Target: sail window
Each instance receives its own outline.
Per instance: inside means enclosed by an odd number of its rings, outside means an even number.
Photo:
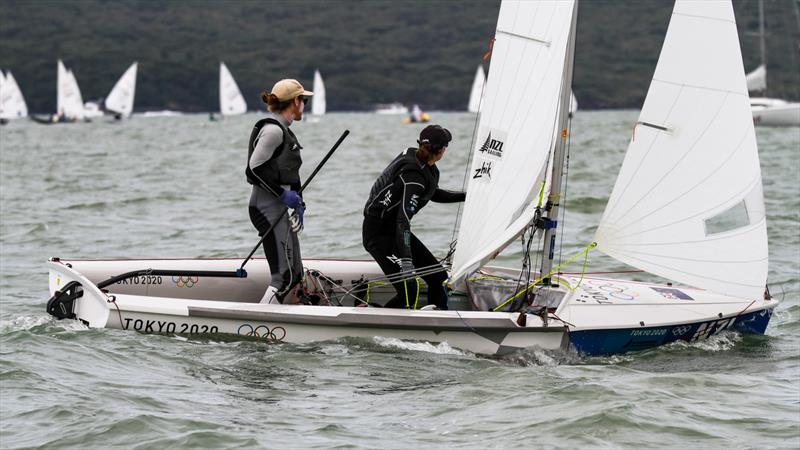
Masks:
[[[721,233],[737,229],[746,226],[750,224],[750,219],[745,201],[743,200],[732,207],[717,215],[705,220],[705,232],[707,236],[709,235]]]

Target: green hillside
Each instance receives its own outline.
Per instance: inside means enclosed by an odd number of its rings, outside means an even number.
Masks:
[[[104,96],[132,61],[140,62],[135,109],[173,109],[204,112],[218,108],[218,63],[227,63],[252,109],[261,108],[258,93],[280,78],[293,77],[310,86],[314,68],[319,68],[327,84],[329,110],[364,110],[379,102],[417,102],[426,109],[464,110],[475,68],[481,61],[496,24],[499,1],[399,1],[375,0],[318,1],[213,1],[1,0],[0,5],[0,68],[12,70],[33,112],[55,111],[56,60],[61,57],[76,75],[86,101]],[[657,0],[582,0],[580,12],[574,88],[582,108],[635,108],[641,105],[660,50],[673,2]],[[796,16],[797,0],[767,0],[767,9],[770,95],[800,99],[800,18]],[[746,70],[758,66],[758,39],[744,33],[757,30],[757,0],[735,1]]]

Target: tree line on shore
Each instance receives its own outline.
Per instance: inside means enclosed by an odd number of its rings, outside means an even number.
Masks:
[[[294,77],[310,87],[314,69],[320,69],[327,86],[329,110],[371,110],[376,103],[417,103],[430,110],[465,110],[475,68],[480,63],[489,71],[491,60],[483,60],[497,20],[499,0],[450,1],[306,0],[289,2],[213,1],[208,0],[164,2],[129,0],[30,1],[6,0],[0,11],[0,69],[13,71],[32,112],[55,112],[56,62],[60,57],[74,71],[86,101],[105,96],[124,70],[134,61],[140,62],[136,96],[136,110],[169,109],[188,111],[213,111],[218,109],[218,69],[220,60],[228,65],[252,110],[263,108],[258,95],[280,78]],[[652,75],[670,17],[673,2],[652,0],[584,0],[580,4],[574,83],[574,90],[582,109],[640,108]],[[800,100],[800,23],[793,0],[767,0],[766,7],[769,96]],[[752,33],[758,30],[758,3],[754,0],[734,1],[746,71],[760,64],[758,40]]]

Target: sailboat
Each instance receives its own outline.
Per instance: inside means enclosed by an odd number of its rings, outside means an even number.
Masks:
[[[315,70],[313,82],[313,90],[314,94],[311,98],[311,114],[314,116],[320,116],[326,114],[326,92],[324,83],[319,70]]]
[[[757,148],[731,2],[677,0],[651,85],[616,183],[593,240],[587,237],[586,248],[559,265],[554,259],[562,200],[562,176],[569,135],[569,109],[578,1],[555,0],[535,2],[504,0],[501,4],[492,56],[494,70],[489,74],[473,147],[468,189],[450,273],[450,310],[353,307],[354,303],[381,304],[394,294],[374,261],[304,259],[305,276],[301,288],[306,299],[315,297],[317,305],[299,305],[293,297],[282,305],[259,304],[270,275],[263,258],[246,267],[231,259],[95,260],[52,259],[47,263],[51,296],[46,309],[57,318],[74,318],[95,329],[104,327],[159,333],[242,335],[270,341],[301,343],[345,337],[386,337],[427,341],[485,354],[500,354],[523,348],[572,349],[591,355],[636,351],[676,341],[698,341],[727,329],[763,335],[777,302],[765,292],[768,262],[766,225]],[[561,273],[567,262],[587,257],[595,248],[625,263],[672,281],[654,283]],[[520,238],[543,242],[542,267],[523,262],[521,269],[497,267],[490,263],[508,244]]]
[[[777,98],[771,98],[763,96],[767,89],[767,58],[764,19],[764,7],[763,0],[759,0],[759,36],[761,63],[758,67],[746,75],[747,86],[749,91],[763,94],[758,97],[751,97],[751,103],[753,118],[756,125],[769,126],[800,126],[800,103],[792,102]]]
[[[0,70],[0,122],[4,123],[10,120],[27,117],[28,115],[28,109],[26,103],[19,87],[10,69],[4,76]]]
[[[468,103],[468,112],[477,113],[480,108],[481,99],[484,88],[486,77],[482,65],[478,65],[471,88]]]
[[[220,65],[219,89],[220,111],[223,116],[240,115],[246,113],[247,109],[247,104],[235,80],[225,64],[221,62]]]
[[[58,59],[57,66],[57,110],[55,114],[47,118],[41,118],[31,115],[31,119],[41,124],[67,123],[87,120],[87,114],[79,87],[72,71],[66,68],[62,61]]]
[[[133,111],[133,107],[134,103],[138,63],[134,62],[124,73],[114,86],[104,101],[105,110],[117,118],[130,117]]]

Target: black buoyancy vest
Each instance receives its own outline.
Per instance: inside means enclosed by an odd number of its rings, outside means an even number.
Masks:
[[[245,173],[248,183],[260,185],[259,178],[253,171],[249,163],[255,148],[260,131],[268,123],[275,124],[281,128],[283,135],[282,144],[275,151],[269,160],[265,164],[265,172],[271,181],[281,185],[300,185],[300,177],[299,170],[302,164],[300,152],[302,148],[293,132],[274,117],[268,117],[258,121],[254,126],[249,140],[247,161]]]
[[[421,174],[425,182],[425,194],[418,200],[417,207],[418,211],[424,207],[430,200],[434,194],[438,186],[438,169],[434,166],[421,166],[416,157],[416,148],[409,148],[399,155],[388,165],[377,179],[373,185],[364,210],[364,215],[380,218],[383,218],[385,210],[388,206],[376,200],[378,196],[382,196],[387,189],[390,189],[401,173],[414,172]]]

